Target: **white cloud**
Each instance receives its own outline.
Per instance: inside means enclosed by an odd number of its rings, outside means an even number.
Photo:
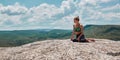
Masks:
[[[0,17],[0,22],[1,22],[0,26],[12,26],[22,24],[22,22],[20,20],[21,17],[19,16],[10,16],[5,14],[1,14],[3,15],[0,15],[1,16],[3,17]]]
[[[113,0],[81,0],[79,5],[82,6],[88,4],[95,5],[95,6],[99,4],[100,3],[106,3],[111,1]]]
[[[113,12],[111,11],[116,12],[114,11],[120,12],[120,4],[116,4],[116,5],[109,7],[107,7],[100,10],[102,11],[105,12],[103,11],[108,12],[106,11]]]
[[[107,21],[115,19],[119,20],[120,19],[119,15],[120,17],[120,13],[119,10],[116,14],[116,12],[113,12],[118,9],[119,9],[120,5],[118,4],[115,5],[107,8],[103,8],[98,4],[101,3],[106,3],[112,1],[110,0],[80,0],[82,1],[78,0],[63,0],[63,2],[62,2],[60,7],[58,7],[54,5],[45,3],[38,5],[40,6],[31,7],[33,8],[28,8],[19,4],[20,3],[16,3],[13,5],[3,6],[5,5],[0,4],[0,24],[1,28],[0,29],[6,29],[8,28],[13,29],[17,28],[18,29],[28,29],[32,27],[33,28],[57,28],[68,29],[72,29],[73,22],[73,18],[76,16],[80,16],[80,23],[84,24],[82,25],[91,24],[98,24],[98,22],[100,22],[104,20],[105,21]]]
[[[113,18],[120,19],[120,13],[106,13],[108,14],[103,14],[104,18],[107,20],[113,20]]]
[[[102,2],[106,2],[104,3],[109,2],[113,0],[99,0]]]
[[[15,15],[25,14],[26,13],[28,9],[26,7],[22,6],[18,3],[13,4],[15,5],[9,5],[5,7],[1,5],[0,8],[0,13],[2,14]]]
[[[57,7],[54,5],[49,5],[45,3],[44,4],[40,4],[42,5],[36,7],[30,8],[31,14],[32,12],[32,17],[27,21],[32,22],[43,22],[48,19],[51,19],[52,17],[53,16],[60,13],[63,13],[63,11],[62,11]]]
[[[63,1],[61,4],[61,9],[64,9],[62,10],[66,9],[70,9],[70,6],[71,0],[65,0],[67,1]]]
[[[15,5],[2,6],[4,5],[0,4],[0,17],[1,15],[0,20],[0,26],[4,27],[9,26],[16,26],[24,23],[23,22],[21,19],[23,15],[27,13],[28,9],[26,7],[22,6],[18,3],[13,4]]]

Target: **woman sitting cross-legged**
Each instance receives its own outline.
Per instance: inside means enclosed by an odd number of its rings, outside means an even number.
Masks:
[[[80,16],[74,18],[74,20],[73,31],[71,37],[71,41],[76,42],[95,42],[95,40],[93,39],[86,39],[83,32],[83,27],[79,22],[79,17]],[[76,39],[74,39],[74,33],[76,35]]]

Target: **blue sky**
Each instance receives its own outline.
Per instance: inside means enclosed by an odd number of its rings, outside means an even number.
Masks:
[[[25,7],[30,8],[34,6],[37,6],[43,3],[54,4],[57,6],[60,6],[62,1],[63,0],[52,0],[54,1],[50,0],[28,0],[30,1],[26,0],[0,0],[1,3],[6,6],[8,5],[12,5],[17,2],[21,4],[22,5],[27,6]]]
[[[66,29],[72,29],[73,22],[73,18],[76,16],[79,16],[80,18],[80,23],[84,25],[92,24],[103,25],[119,25],[120,23],[120,0],[28,0],[0,0],[0,30],[15,30],[32,29]]]

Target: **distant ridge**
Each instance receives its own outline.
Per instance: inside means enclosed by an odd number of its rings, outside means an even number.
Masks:
[[[101,38],[105,38],[109,39],[120,40],[120,36],[119,38],[120,34],[120,25],[86,25],[84,28],[85,31],[84,32],[87,37]]]
[[[70,39],[70,38],[72,31],[72,30],[55,29],[36,29],[34,30],[23,30],[7,31],[0,31],[0,46],[4,47],[13,46],[18,46],[29,43],[37,41],[41,41],[49,39]],[[86,38],[96,38],[105,39],[109,39],[117,41],[120,41],[120,36],[119,38],[120,34],[120,25],[86,25],[84,28],[84,33]]]

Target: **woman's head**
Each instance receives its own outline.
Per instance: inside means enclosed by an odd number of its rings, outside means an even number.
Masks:
[[[79,21],[79,16],[78,16],[74,18],[74,23],[78,23]]]

